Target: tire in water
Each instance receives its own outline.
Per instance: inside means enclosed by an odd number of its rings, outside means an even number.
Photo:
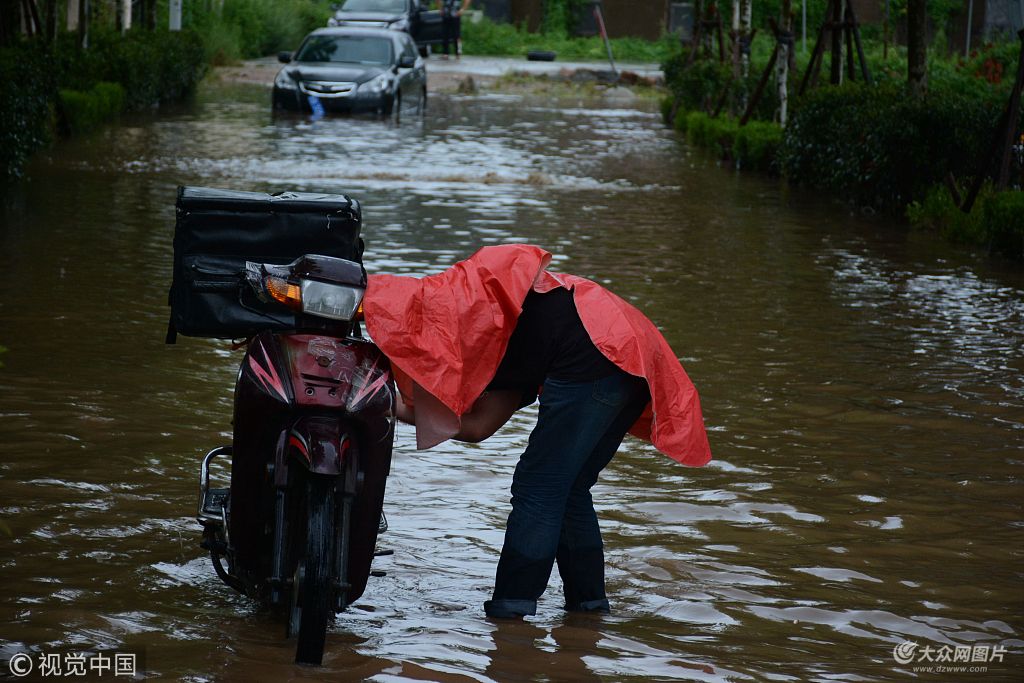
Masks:
[[[318,665],[322,662],[327,627],[333,613],[332,567],[336,536],[334,506],[335,506],[334,477],[314,475],[309,476],[307,484],[307,520],[305,551],[303,560],[304,570],[301,574],[301,585],[292,588],[299,591],[298,603],[301,609],[295,663]]]

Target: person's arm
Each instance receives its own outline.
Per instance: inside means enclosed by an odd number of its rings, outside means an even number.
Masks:
[[[509,420],[511,416],[521,405],[522,392],[518,390],[492,390],[483,393],[474,403],[470,410],[462,416],[460,430],[450,438],[464,442],[477,443],[490,437]],[[415,406],[403,400],[401,392],[396,392],[395,416],[398,420],[411,425],[416,425]]]
[[[398,420],[411,425],[415,425],[415,410],[413,405],[405,402],[400,391],[395,391],[396,400],[395,405],[395,415]]]
[[[460,8],[456,14],[456,16],[460,16],[466,11],[467,11],[471,4],[472,0],[464,0]]]
[[[451,438],[464,442],[477,443],[490,437],[509,420],[512,415],[520,406],[523,391],[515,390],[491,390],[483,393],[474,403],[470,410],[461,417],[461,429]]]

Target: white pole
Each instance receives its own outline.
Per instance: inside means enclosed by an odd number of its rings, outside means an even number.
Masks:
[[[132,0],[121,0],[122,33],[126,32],[131,28],[132,22]]]
[[[169,31],[181,31],[182,13],[182,4],[183,0],[169,0]]]

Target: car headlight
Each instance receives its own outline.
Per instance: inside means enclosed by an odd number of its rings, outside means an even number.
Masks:
[[[298,85],[286,71],[282,70],[275,78],[274,86],[279,89],[296,90]]]
[[[332,284],[311,280],[302,279],[301,284],[301,299],[303,312],[309,314],[336,320],[349,321],[354,318],[361,303],[365,289],[358,287]]]
[[[388,73],[383,73],[364,83],[359,86],[359,91],[362,92],[378,93],[383,92],[389,89],[391,82]]]
[[[408,31],[409,27],[409,23],[408,19],[403,17],[389,24],[389,28],[393,30],[404,31]]]

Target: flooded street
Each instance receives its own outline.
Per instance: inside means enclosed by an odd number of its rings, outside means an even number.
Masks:
[[[1016,271],[763,177],[723,170],[662,125],[654,102],[561,100],[497,94],[433,96],[426,117],[396,127],[367,119],[270,118],[268,90],[255,84],[204,87],[196,103],[61,144],[37,159],[0,214],[0,409],[0,655],[104,649],[138,652],[149,675],[167,680],[580,681],[1020,681],[1024,667],[1024,278]],[[431,274],[487,244],[528,241],[555,252],[554,269],[593,278],[634,303],[660,326],[700,391],[715,461],[690,470],[629,438],[594,491],[605,539],[612,617],[565,616],[557,576],[528,622],[505,624],[484,619],[507,512],[512,471],[537,414],[531,406],[488,442],[415,451],[412,429],[400,427],[385,506],[391,527],[379,544],[395,553],[378,559],[365,596],[334,622],[322,669],[296,667],[283,624],[220,582],[200,547],[195,513],[200,459],[208,449],[230,441],[233,384],[241,354],[225,342],[185,338],[165,346],[176,186],[188,184],[274,192],[288,189],[351,194],[362,202],[368,271]],[[952,656],[966,645],[988,672],[926,675],[894,660],[893,648],[906,640]]]

